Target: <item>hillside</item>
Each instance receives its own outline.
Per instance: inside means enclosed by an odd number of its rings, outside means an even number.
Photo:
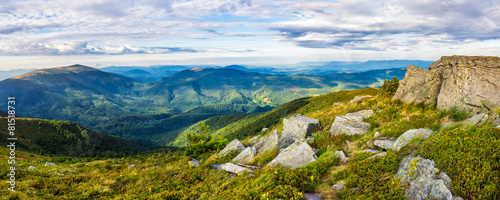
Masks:
[[[88,129],[67,121],[53,121],[36,119],[22,118],[16,118],[16,138],[17,136],[16,146],[17,150],[23,150],[47,155],[62,156],[88,157],[101,156],[115,156],[134,153],[146,150],[144,147],[134,142],[113,136],[108,135]],[[0,135],[4,138],[8,138],[7,125],[7,118],[1,116],[0,121]],[[2,140],[0,143],[4,147],[8,145],[8,140]]]

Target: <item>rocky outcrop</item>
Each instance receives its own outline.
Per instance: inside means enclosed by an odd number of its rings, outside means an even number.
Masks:
[[[355,96],[349,103],[349,104],[354,103],[366,98],[370,98],[374,96],[369,95],[365,95],[363,96]]]
[[[412,139],[417,137],[421,137],[425,139],[431,135],[432,133],[433,135],[433,131],[428,129],[413,129],[407,131],[397,138],[392,147],[393,150],[398,151],[400,150],[409,143]]]
[[[256,152],[256,148],[254,147],[248,147],[244,150],[233,159],[233,162],[239,164],[245,164],[250,161],[255,157]]]
[[[305,139],[308,135],[309,136],[320,128],[319,121],[319,120],[307,117],[304,116],[299,114],[300,115],[293,116],[287,119],[283,119],[283,135],[288,135],[288,134],[292,135],[295,140]]]
[[[379,140],[375,140],[373,141],[374,145],[383,149],[387,150],[392,148],[394,144],[394,141],[386,139],[383,139]]]
[[[446,174],[435,167],[434,161],[420,157],[420,156],[415,157],[410,155],[404,158],[401,162],[398,170],[395,176],[397,178],[403,183],[409,184],[409,188],[405,189],[404,195],[410,199],[414,200],[437,199],[452,200],[451,185],[451,179]]]
[[[222,163],[224,164],[220,164],[212,165],[212,168],[216,170],[220,170],[236,174],[239,174],[245,171],[249,172],[253,172],[253,171],[247,168],[231,163]]]
[[[275,166],[279,164],[283,165],[285,168],[289,168],[293,169],[298,168],[305,166],[310,163],[316,161],[317,157],[313,149],[303,140],[299,140],[288,147],[278,154],[279,155],[268,164],[269,165]]]
[[[279,140],[280,138],[279,134],[277,130],[275,130],[270,134],[261,138],[261,139],[251,146],[256,148],[256,152],[257,154],[261,154],[265,152],[273,149],[278,147]]]
[[[345,134],[348,135],[360,135],[365,134],[368,130],[370,124],[366,122],[364,122],[365,119],[373,115],[374,114],[373,110],[363,110],[361,111],[356,112],[352,113],[349,113],[344,116],[337,116],[332,124],[331,128],[330,129],[330,133],[333,135]]]
[[[244,150],[245,148],[244,146],[239,140],[235,139],[229,143],[219,154],[218,156],[221,157],[225,156],[227,154],[232,151],[240,152]]]
[[[405,102],[410,102],[430,104],[437,104],[437,108],[442,110],[446,108],[450,109],[456,107],[472,112],[487,111],[500,104],[500,73],[500,57],[472,56],[443,56],[441,59],[431,64],[428,69],[424,69],[411,65],[408,66],[405,76],[402,80],[398,89],[393,98],[393,100],[399,99]]]

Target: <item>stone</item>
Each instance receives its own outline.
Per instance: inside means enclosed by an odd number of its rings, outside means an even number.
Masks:
[[[292,144],[296,141],[294,137],[290,134],[283,134],[281,138],[280,139],[278,144],[279,148],[285,148]]]
[[[50,166],[51,165],[55,166],[55,164],[51,162],[47,162],[46,161],[45,166]]]
[[[459,197],[454,197],[453,200],[465,200],[463,198]]]
[[[374,136],[373,137],[373,138],[377,138],[382,134],[380,132],[375,132]]]
[[[306,196],[306,200],[321,200],[322,198],[321,194],[311,193],[304,193],[305,194],[303,194],[305,198]]]
[[[179,176],[180,175],[175,174],[171,177],[174,178],[175,178]]]
[[[37,167],[33,166],[29,166],[28,169],[35,169]]]
[[[379,150],[371,149],[366,149],[361,152],[368,152],[374,154],[376,154],[380,152]]]
[[[255,136],[250,139],[249,138],[249,142],[253,142],[258,141],[256,140],[260,137],[259,136],[260,135]]]
[[[499,129],[500,129],[500,125],[499,125],[497,126],[495,127]]]
[[[346,143],[349,151],[350,149],[351,151],[351,147],[352,143],[347,140],[346,139]]]
[[[238,153],[244,150],[245,148],[243,144],[237,139],[233,139],[219,154],[218,157],[222,157],[228,154],[229,152],[234,151],[238,152]]]
[[[417,156],[417,157],[411,155],[404,158],[401,162],[395,177],[399,179],[403,183],[409,184],[409,187],[405,190],[404,194],[407,198],[412,199],[439,199],[452,200],[452,194],[448,188],[447,189],[446,182],[442,179],[438,178],[437,174],[441,171],[434,166],[434,161]]]
[[[319,120],[307,117],[304,116],[299,114],[291,117],[287,119],[283,119],[283,129],[284,129],[283,133],[284,135],[289,134],[293,136],[295,140],[305,139],[307,136],[311,136],[312,133],[316,131],[320,128]]]
[[[317,157],[313,149],[303,140],[299,140],[294,143],[285,149],[275,158],[267,165],[275,166],[279,164],[283,165],[286,168],[293,169],[302,167],[307,165],[310,163],[316,161]]]
[[[366,159],[372,159],[376,157],[380,157],[385,156],[388,154],[386,152],[383,152],[379,153],[368,158]]]
[[[493,121],[492,122],[491,126],[495,127],[500,125],[500,117],[499,115],[495,113],[496,114],[492,114],[489,118],[489,120]]]
[[[14,163],[15,166],[19,166],[23,164],[20,163]]]
[[[489,116],[485,113],[479,113],[481,114],[477,114],[468,119],[465,120],[461,123],[468,125],[479,125],[486,121],[488,117]]]
[[[348,135],[360,135],[365,134],[368,130],[370,124],[366,122],[364,122],[365,119],[373,115],[374,114],[373,110],[363,110],[353,113],[349,113],[344,116],[337,116],[332,124],[331,128],[330,129],[330,133],[333,135],[345,134]]]
[[[334,190],[341,190],[345,188],[344,184],[342,183],[338,183],[333,185],[330,187]]]
[[[441,130],[445,129],[447,127],[457,124],[456,122],[444,122],[446,123],[442,123],[440,129]]]
[[[456,107],[460,110],[467,110],[472,113],[483,112],[490,110],[494,107],[500,105],[500,92],[491,92],[494,91],[500,91],[500,58],[491,56],[443,56],[441,59],[431,64],[428,69],[424,69],[411,65],[407,67],[406,73],[395,94],[393,100],[399,99],[407,103],[413,102],[417,103],[436,104],[439,110],[449,109]]]
[[[196,160],[198,159],[193,158],[193,159],[189,161],[189,163],[192,167],[196,167],[200,166],[200,161]]]
[[[258,141],[254,144],[251,146],[256,148],[257,154],[259,154],[259,155],[265,152],[273,149],[278,148],[278,145],[280,137],[278,132],[279,131],[275,130],[270,134],[268,135],[263,137]]]
[[[444,172],[442,170],[438,177],[439,179],[443,180],[444,183],[447,189],[451,191],[452,189],[452,179]]]
[[[433,135],[433,131],[428,129],[413,129],[407,131],[397,138],[393,145],[392,149],[396,151],[398,151],[409,143],[412,139],[417,137],[421,137],[424,139],[425,139],[431,135],[432,133]]]
[[[375,140],[373,141],[374,145],[383,149],[387,150],[392,148],[394,144],[395,141],[384,139],[380,139],[382,140]]]
[[[363,96],[355,96],[349,103],[349,104],[354,103],[366,98],[370,98],[374,96],[369,95],[365,95]]]
[[[335,102],[335,104],[334,102],[332,106],[335,107],[342,106],[346,104],[343,102]]]
[[[254,157],[256,153],[256,148],[254,147],[248,147],[244,150],[233,159],[233,163],[241,164],[245,164],[252,160]]]
[[[212,168],[216,170],[220,170],[236,174],[239,174],[245,171],[249,172],[253,172],[253,171],[247,168],[231,163],[222,163],[224,164],[220,164],[212,165]]]
[[[134,165],[136,164],[131,164],[133,165],[130,165],[126,168],[130,169],[136,166]]]
[[[348,161],[349,159],[345,154],[343,151],[336,151],[335,153],[337,157],[339,157],[342,163],[344,163]]]
[[[268,130],[268,128],[264,128],[260,131],[263,132],[264,132]]]

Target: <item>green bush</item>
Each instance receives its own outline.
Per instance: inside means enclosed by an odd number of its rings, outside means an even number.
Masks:
[[[464,129],[460,128],[452,130],[440,132],[432,135],[422,143],[417,152],[424,157],[434,160],[437,167],[443,170],[450,176],[453,181],[452,190],[453,193],[466,199],[497,199],[500,195],[500,130],[492,127],[484,127],[476,129],[472,128]]]
[[[380,91],[379,90],[379,95],[382,96],[390,98],[392,98],[396,92],[399,86],[399,80],[396,78],[398,77],[393,77],[390,81],[386,79],[383,84]]]
[[[227,139],[220,137],[213,139],[212,136],[206,133],[210,132],[209,126],[205,125],[203,122],[200,126],[200,134],[194,134],[188,133],[187,136],[189,142],[189,146],[185,148],[185,155],[187,156],[191,156],[196,157],[203,153],[216,150],[219,149],[224,148],[227,143]]]

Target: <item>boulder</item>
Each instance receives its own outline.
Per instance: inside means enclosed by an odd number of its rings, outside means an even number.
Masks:
[[[430,104],[437,104],[438,109],[443,110],[446,108],[450,109],[456,107],[461,110],[468,110],[473,113],[490,110],[494,107],[500,105],[500,93],[491,91],[500,91],[500,57],[476,56],[443,56],[441,59],[431,64],[428,69],[424,69],[411,65],[407,67],[406,73],[395,94],[393,100],[399,99],[405,102],[410,102]]]
[[[196,167],[200,166],[200,161],[196,160],[198,159],[193,158],[193,159],[189,161],[189,164],[194,167]]]
[[[33,166],[29,166],[28,169],[35,169],[37,167]]]
[[[385,156],[388,154],[386,152],[383,152],[376,154],[366,159],[372,159],[376,157],[380,157]]]
[[[274,159],[268,164],[274,166],[280,164],[284,166],[285,168],[289,168],[293,169],[302,167],[307,165],[310,163],[316,161],[317,157],[313,149],[303,140],[299,140],[294,143],[285,149]]]
[[[249,172],[253,172],[253,171],[247,168],[231,163],[222,163],[224,164],[220,164],[212,165],[212,168],[216,170],[220,170],[236,174],[239,174],[245,171]]]
[[[233,151],[240,152],[244,150],[245,149],[244,145],[239,141],[240,140],[234,139],[219,153],[218,157],[222,157],[229,153],[229,152]]]
[[[320,126],[319,124],[319,120],[307,117],[304,116],[299,114],[300,115],[293,116],[287,119],[283,119],[283,135],[287,135],[288,134],[292,135],[295,140],[305,139],[307,136],[311,136],[312,133],[318,130],[319,130]]]
[[[373,138],[378,138],[381,134],[381,133],[377,131],[376,133],[375,131]]]
[[[254,147],[248,147],[244,150],[233,159],[233,163],[241,164],[245,164],[253,159],[256,153],[256,148]]]
[[[364,110],[353,113],[349,113],[344,116],[337,116],[332,124],[331,128],[330,129],[330,133],[333,135],[345,134],[348,135],[360,135],[365,134],[368,130],[370,124],[366,122],[363,120],[373,115],[373,110]]]
[[[349,104],[354,103],[366,98],[370,98],[374,96],[369,95],[365,95],[363,96],[355,96],[349,103]]]
[[[45,166],[51,166],[51,165],[55,166],[55,164],[51,162],[47,162],[46,161]]]
[[[343,151],[336,151],[335,153],[337,157],[339,157],[342,163],[344,163],[348,161],[349,159],[345,154]]]
[[[332,189],[337,191],[340,190],[344,189],[345,187],[343,183],[338,183],[331,186]]]
[[[259,136],[260,135],[255,136],[250,139],[249,138],[249,142],[253,142],[258,141],[256,140],[260,137]]]
[[[285,148],[292,144],[296,141],[294,137],[290,134],[283,134],[281,138],[280,137],[278,147],[281,148]]]
[[[431,135],[432,133],[433,135],[433,131],[428,129],[413,129],[407,131],[397,138],[393,145],[392,149],[396,151],[398,151],[405,146],[414,138],[418,137],[422,137],[425,139]]]
[[[375,140],[373,141],[374,145],[383,149],[387,150],[392,148],[394,144],[394,141],[385,139],[381,139],[379,140]]]
[[[465,120],[461,123],[468,125],[480,125],[485,122],[488,118],[488,115],[485,113],[479,113],[481,114],[477,114],[468,119]]]
[[[405,189],[404,195],[410,199],[416,199],[420,200],[429,199],[439,199],[452,200],[452,194],[447,186],[447,182],[450,181],[450,183],[452,179],[446,180],[441,179],[436,175],[441,171],[434,166],[434,161],[417,156],[417,157],[411,155],[404,158],[401,162],[395,177],[399,179],[403,183],[409,184],[409,187]],[[451,187],[451,183],[449,184]]]
[[[361,152],[368,152],[374,154],[376,154],[380,152],[379,150],[371,149],[366,149]]]
[[[278,148],[279,139],[280,137],[277,129],[270,134],[261,138],[261,139],[251,146],[256,148],[257,154],[261,154],[267,151],[271,150],[275,148]]]

